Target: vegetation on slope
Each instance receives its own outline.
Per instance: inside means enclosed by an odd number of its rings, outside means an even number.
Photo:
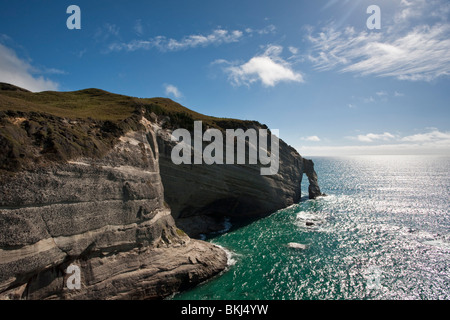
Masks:
[[[137,130],[141,128],[139,121],[142,114],[149,119],[153,116],[163,119],[164,126],[171,129],[180,128],[193,129],[193,121],[198,120],[203,121],[203,129],[211,128],[226,129],[266,127],[255,121],[248,121],[207,116],[193,111],[167,98],[154,98],[144,99],[115,94],[97,89],[88,89],[71,92],[56,92],[50,91],[33,93],[21,88],[5,83],[0,83],[0,170],[10,172],[38,167],[56,161],[63,161],[80,157],[100,157],[112,148],[117,138],[130,130]]]

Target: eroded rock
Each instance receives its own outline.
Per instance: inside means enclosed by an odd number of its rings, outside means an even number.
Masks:
[[[153,299],[162,298],[175,292],[196,285],[223,270],[227,263],[225,251],[211,244],[191,239],[176,227],[169,208],[164,203],[163,188],[159,172],[159,154],[154,133],[149,121],[143,118],[141,122],[145,129],[129,132],[120,138],[114,147],[103,158],[81,158],[65,162],[59,162],[32,170],[22,170],[0,183],[0,297],[11,299]],[[71,290],[66,286],[67,275],[64,270],[71,264],[78,266],[81,272],[81,290]]]

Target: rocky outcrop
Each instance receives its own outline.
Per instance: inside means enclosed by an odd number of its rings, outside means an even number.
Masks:
[[[314,168],[314,164],[312,160],[306,159],[303,158],[303,169],[305,174],[307,175],[309,183],[308,190],[309,195],[309,199],[317,199],[315,198],[322,196],[326,196],[320,190],[317,173],[316,173]]]
[[[193,237],[197,237],[201,234],[223,230],[225,218],[244,219],[263,217],[300,201],[303,174],[306,174],[309,180],[309,195],[312,199],[322,195],[318,184],[313,162],[302,158],[297,151],[280,140],[279,147],[279,155],[280,161],[278,174],[263,176],[260,171],[261,165],[205,165],[188,165],[184,164],[176,165],[171,161],[171,152],[177,142],[171,141],[171,129],[157,129],[158,144],[160,152],[160,167],[162,180],[165,188],[165,199],[171,208],[174,217],[178,226]],[[255,125],[255,129],[259,129],[261,125]]]
[[[169,208],[164,202],[163,189],[159,172],[158,149],[152,125],[147,119],[141,118],[141,130],[131,131],[120,137],[114,147],[101,158],[81,158],[55,163],[30,170],[22,170],[13,174],[2,173],[0,188],[0,298],[18,299],[150,299],[161,298],[199,283],[223,270],[227,262],[226,255],[223,250],[209,243],[191,239],[182,231],[176,227]],[[65,272],[69,264],[80,267],[81,289],[70,290],[65,283],[70,275]],[[16,121],[17,126],[25,127]]]
[[[258,122],[216,118],[200,115],[168,99],[141,99],[113,94],[97,89],[88,89],[69,93],[47,92],[35,94],[11,85],[0,83],[0,299],[158,299],[195,285],[226,269],[227,259],[225,252],[215,245],[190,238],[200,234],[223,230],[228,218],[258,218],[300,201],[302,177],[305,173],[309,180],[309,197],[314,198],[321,195],[312,161],[304,159],[292,148],[280,140],[278,174],[261,176],[261,165],[174,165],[170,154],[176,143],[170,139],[173,128],[191,128],[195,119],[204,121],[207,127],[219,129],[264,128]],[[68,286],[73,268],[80,268],[81,287],[74,289]]]

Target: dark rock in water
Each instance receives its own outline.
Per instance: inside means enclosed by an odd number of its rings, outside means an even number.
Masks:
[[[183,230],[193,237],[198,237],[199,234],[207,233],[216,228],[217,222],[226,217],[232,217],[236,219],[250,219],[266,216],[278,210],[299,202],[301,197],[301,185],[304,173],[308,177],[310,185],[310,198],[315,198],[322,195],[312,161],[302,158],[297,151],[281,140],[279,144],[280,165],[278,174],[270,176],[261,176],[260,171],[260,165],[175,165],[171,159],[171,153],[177,142],[171,141],[171,129],[162,129],[157,132],[160,155],[160,164],[162,181],[164,186],[165,199],[171,208],[174,217],[177,224],[183,225]],[[259,124],[253,123],[255,130],[263,127]]]
[[[307,221],[306,224],[306,226],[314,226],[315,224],[313,222]]]
[[[312,160],[304,159],[303,160],[303,165],[304,171],[307,176],[309,181],[309,185],[308,190],[310,199],[315,199],[320,196],[326,196],[320,190],[318,183],[318,178],[316,173],[314,169],[314,164]]]

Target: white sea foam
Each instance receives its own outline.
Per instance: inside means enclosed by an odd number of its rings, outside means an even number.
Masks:
[[[307,211],[301,211],[297,213],[295,224],[300,227],[304,227],[313,228],[323,224],[326,222],[325,215],[324,213],[320,213]],[[308,227],[308,224],[312,224],[310,225]]]
[[[221,248],[226,254],[227,258],[227,266],[230,267],[236,264],[237,260],[236,259],[237,256],[239,256],[238,254],[224,247],[213,242],[210,243],[214,244],[217,247]]]

